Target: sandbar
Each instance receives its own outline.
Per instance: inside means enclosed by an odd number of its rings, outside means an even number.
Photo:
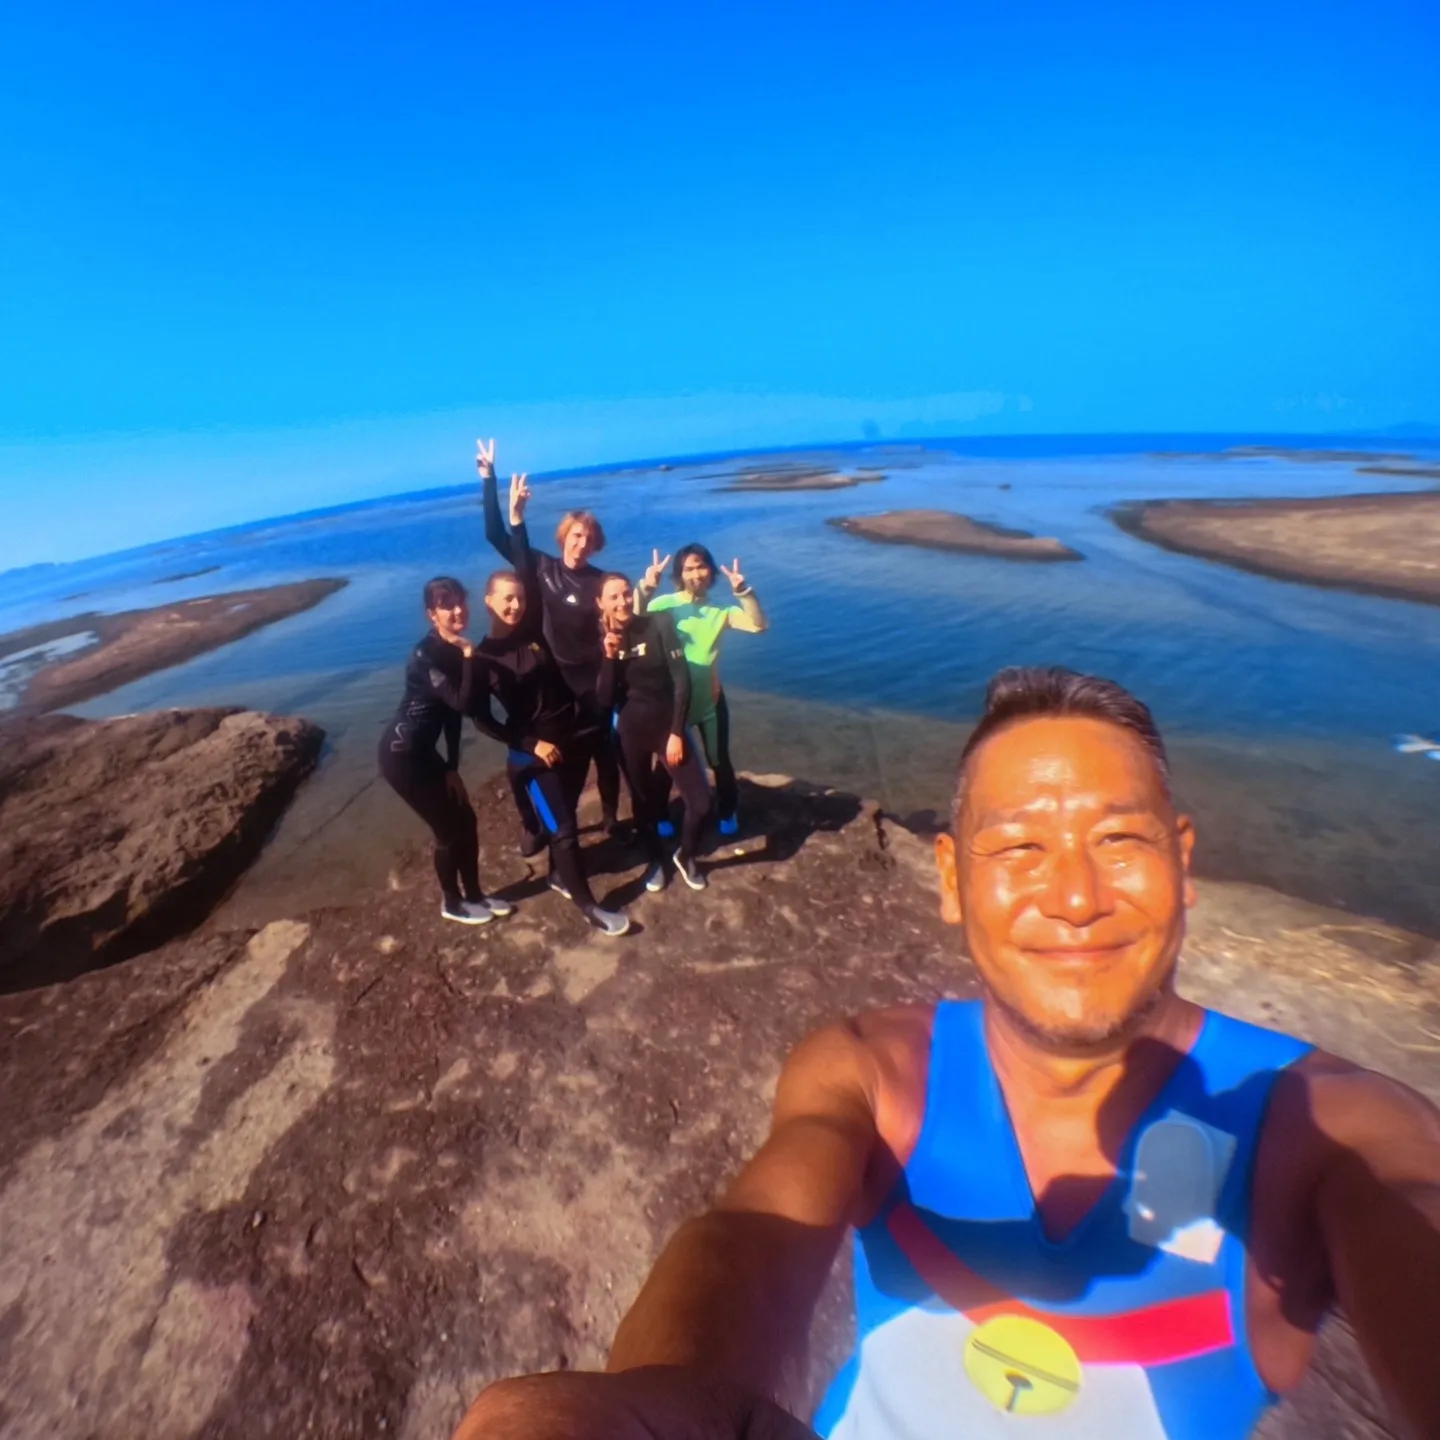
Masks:
[[[1120,506],[1112,515],[1118,525],[1133,535],[1178,552],[1210,559],[1267,576],[1440,605],[1440,493],[1421,492],[1300,499],[1214,500],[1167,500]]]
[[[871,470],[851,473],[824,468],[802,467],[779,467],[745,472],[730,483],[718,488],[724,492],[791,491],[826,491],[850,488],[863,484],[881,482],[885,477],[884,473]]]
[[[233,592],[154,607],[111,614],[90,612],[0,635],[0,675],[27,652],[39,660],[24,678],[7,715],[37,714],[76,704],[229,643],[274,622],[312,607],[349,583],[345,579],[326,578]],[[78,647],[73,637],[94,637]]]
[[[864,516],[831,518],[827,523],[856,536],[881,543],[898,544],[958,553],[1039,562],[1081,560],[1084,556],[1052,537],[1040,537],[1024,531],[972,519],[959,513],[939,510],[904,510]]]
[[[1408,452],[1391,452],[1338,448],[1317,448],[1265,445],[1232,446],[1219,451],[1151,451],[1152,458],[1221,460],[1238,459],[1276,459],[1302,463],[1347,463],[1362,466],[1370,464],[1401,464],[1414,461],[1417,457]]]

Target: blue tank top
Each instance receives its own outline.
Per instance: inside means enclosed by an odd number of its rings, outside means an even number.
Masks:
[[[1121,1146],[1116,1177],[1078,1227],[1059,1243],[1045,1237],[985,1038],[981,1001],[941,1003],[935,1015],[924,1121],[915,1150],[877,1217],[859,1233],[854,1257],[858,1350],[834,1382],[816,1417],[816,1429],[834,1440],[981,1440],[1021,1435],[1041,1440],[1235,1440],[1248,1436],[1273,1396],[1256,1372],[1246,1337],[1245,1280],[1251,1173],[1257,1137],[1276,1075],[1311,1049],[1297,1040],[1207,1011],[1196,1042]]]

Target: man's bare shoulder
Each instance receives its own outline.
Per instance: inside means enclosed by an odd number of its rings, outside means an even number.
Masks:
[[[934,1003],[893,1006],[862,1012],[852,1017],[845,1026],[856,1046],[864,1052],[871,1078],[871,1105],[878,1135],[889,1155],[903,1164],[917,1142],[924,1117],[935,1008]]]
[[[1378,1144],[1387,1147],[1412,1143],[1440,1158],[1440,1110],[1426,1096],[1397,1080],[1327,1052],[1313,1051],[1290,1069],[1276,1088],[1272,1119],[1294,1134],[1308,1134],[1314,1144],[1366,1151]]]

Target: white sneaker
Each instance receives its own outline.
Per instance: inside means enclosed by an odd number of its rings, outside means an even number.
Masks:
[[[586,918],[591,925],[605,935],[613,937],[623,936],[630,931],[630,921],[623,913],[607,911],[596,905],[584,911]]]
[[[515,914],[515,906],[507,900],[493,896],[487,896],[483,902],[496,918],[505,918]]]
[[[644,889],[650,893],[659,893],[665,889],[667,881],[664,865],[660,861],[651,865],[644,878]]]
[[[674,857],[675,868],[681,879],[691,890],[700,891],[706,889],[708,882],[704,873],[700,871],[694,859],[677,851]]]
[[[487,902],[453,901],[446,900],[442,902],[441,914],[442,918],[461,924],[472,925],[484,925],[489,923],[495,918],[497,913]]]

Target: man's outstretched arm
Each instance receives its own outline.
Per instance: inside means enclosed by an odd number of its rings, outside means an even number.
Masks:
[[[1440,1367],[1435,1360],[1435,1335],[1440,1332],[1440,1113],[1419,1095],[1381,1076],[1350,1070],[1310,1079],[1312,1117],[1329,1145],[1315,1190],[1315,1209],[1337,1295],[1378,1383],[1416,1438],[1440,1436]]]
[[[867,1168],[876,1142],[873,1066],[869,1052],[851,1029],[836,1026],[812,1035],[793,1052],[780,1077],[769,1138],[712,1211],[684,1224],[667,1245],[617,1333],[608,1368],[612,1373],[647,1366],[675,1366],[783,1403],[788,1385],[803,1370],[813,1310],[847,1229],[861,1204]]]

